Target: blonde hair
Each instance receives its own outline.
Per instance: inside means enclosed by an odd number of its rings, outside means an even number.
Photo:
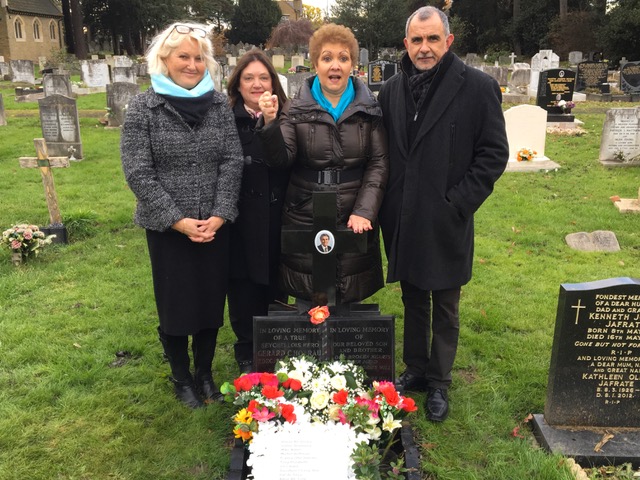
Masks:
[[[194,29],[198,29],[208,32],[207,26],[195,23],[181,22],[177,22],[170,25],[159,34],[155,36],[146,54],[149,74],[160,74],[168,76],[168,70],[163,60],[167,58],[182,42],[186,38],[193,38],[198,42],[201,54],[206,67],[213,79],[220,68],[213,56],[213,47],[208,35],[204,38],[198,35],[192,30],[188,33],[180,33],[174,28],[178,25],[182,25]]]

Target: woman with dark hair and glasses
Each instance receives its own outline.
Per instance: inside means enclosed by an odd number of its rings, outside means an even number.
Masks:
[[[235,356],[241,373],[252,371],[253,345],[253,317],[267,315],[269,305],[275,301],[286,301],[286,297],[277,287],[277,272],[279,261],[282,206],[289,178],[289,168],[269,168],[264,161],[265,155],[261,139],[255,132],[256,123],[261,115],[259,98],[266,91],[273,92],[280,100],[280,104],[284,105],[286,96],[275,70],[266,54],[256,48],[242,56],[229,79],[227,88],[242,146],[245,160],[239,205],[239,216],[231,227],[231,267],[228,297],[229,320],[237,338],[234,346]]]
[[[170,364],[176,397],[193,409],[222,398],[212,376],[212,366],[218,330],[223,324],[224,304],[227,291],[230,232],[226,223],[235,219],[243,164],[242,151],[232,113],[224,94],[214,91],[212,76],[218,66],[213,58],[211,42],[203,25],[179,23],[171,25],[156,37],[146,55],[151,76],[151,88],[134,98],[128,107],[121,137],[121,158],[126,179],[137,200],[134,222],[145,229],[151,264],[154,291],[159,320],[159,337]],[[192,377],[188,343],[191,334],[194,372]]]

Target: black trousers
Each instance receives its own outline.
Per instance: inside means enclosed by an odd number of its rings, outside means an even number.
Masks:
[[[447,388],[451,383],[451,373],[457,350],[459,331],[459,310],[460,288],[435,291],[423,290],[407,282],[402,281],[401,285],[403,302],[405,311],[404,322],[404,342],[403,359],[407,367],[408,372],[418,375],[424,375],[430,388]]]
[[[190,382],[192,378],[190,367],[191,363],[188,350],[188,336],[184,335],[176,336],[167,334],[158,326],[158,334],[166,356],[169,362],[174,380],[178,382]],[[214,358],[217,340],[218,328],[202,330],[192,336],[192,346],[194,370],[196,378],[201,379],[207,379],[212,378],[212,363]]]

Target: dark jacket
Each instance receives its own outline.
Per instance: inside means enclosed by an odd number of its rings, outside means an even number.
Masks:
[[[313,225],[312,194],[314,190],[334,189],[337,194],[337,223],[345,228],[351,213],[370,219],[375,228],[367,234],[367,252],[363,254],[346,253],[337,255],[337,292],[340,303],[359,301],[373,294],[383,286],[382,268],[377,217],[387,182],[388,164],[386,133],[382,123],[380,107],[372,94],[362,81],[354,79],[356,97],[337,122],[312,98],[311,87],[314,77],[310,77],[303,85],[297,98],[287,102],[279,118],[262,130],[272,165],[294,165],[286,197],[283,215],[283,225]],[[281,285],[284,291],[296,297],[309,299],[312,291],[312,254],[287,254],[282,256]],[[363,171],[355,180],[329,186],[310,181],[305,176],[309,170]]]
[[[243,158],[232,114],[224,95],[214,91],[213,103],[202,122],[194,128],[190,127],[173,107],[150,87],[147,91],[134,97],[127,109],[121,137],[121,154],[124,173],[127,181],[138,201],[134,219],[137,225],[150,230],[165,231],[184,217],[203,219],[218,216],[233,221],[237,215],[237,199],[239,191]]]
[[[235,222],[231,227],[231,278],[248,278],[255,283],[263,285],[270,285],[276,282],[280,251],[281,225],[282,208],[289,178],[289,168],[272,168],[267,166],[261,138],[255,132],[256,120],[247,113],[241,97],[234,107],[234,115],[245,159],[239,203],[239,214]]]
[[[474,233],[473,215],[490,194],[496,181],[504,171],[508,158],[508,147],[499,86],[495,80],[477,69],[466,66],[454,53],[447,53],[442,60],[442,64],[431,85],[425,111],[417,118],[420,123],[414,130],[411,124],[416,115],[414,102],[408,87],[408,72],[412,64],[406,53],[402,61],[402,70],[382,86],[379,97],[389,137],[390,175],[386,196],[379,214],[388,260],[388,282],[406,281],[424,290],[437,290],[460,287],[470,280],[472,272]],[[415,141],[409,146],[408,131],[415,133]]]

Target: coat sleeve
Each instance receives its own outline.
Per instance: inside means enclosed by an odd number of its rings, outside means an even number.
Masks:
[[[262,118],[259,122],[256,130],[262,141],[266,154],[266,162],[270,167],[285,168],[292,166],[296,159],[297,153],[297,143],[295,126],[291,123],[288,113],[291,104],[291,100],[287,100],[283,108],[276,119],[266,126],[262,126]]]
[[[150,110],[144,101],[144,94],[139,94],[130,104],[127,110],[122,130],[120,146],[123,169],[126,181],[134,194],[138,202],[144,205],[146,211],[150,212],[156,223],[167,229],[184,217],[174,200],[164,188],[159,180],[153,158],[150,131]]]
[[[231,109],[224,103],[220,115],[224,118],[222,123],[221,140],[219,145],[220,161],[218,168],[217,184],[215,189],[214,206],[212,212],[212,216],[218,216],[230,221],[234,221],[238,215],[238,210],[237,206],[244,164],[244,158],[234,116]]]
[[[463,218],[468,218],[477,210],[493,191],[494,184],[505,170],[508,159],[509,151],[504,118],[501,105],[501,92],[497,82],[489,77],[483,77],[475,97],[479,103],[477,111],[482,113],[475,123],[473,153],[473,157],[469,166],[461,181],[451,187],[446,194],[446,198],[458,211]]]
[[[361,186],[358,192],[352,213],[359,216],[366,218],[373,223],[376,219],[382,202],[387,183],[389,172],[389,160],[388,151],[387,134],[381,118],[375,118],[373,124],[370,139],[370,155],[366,164]]]

